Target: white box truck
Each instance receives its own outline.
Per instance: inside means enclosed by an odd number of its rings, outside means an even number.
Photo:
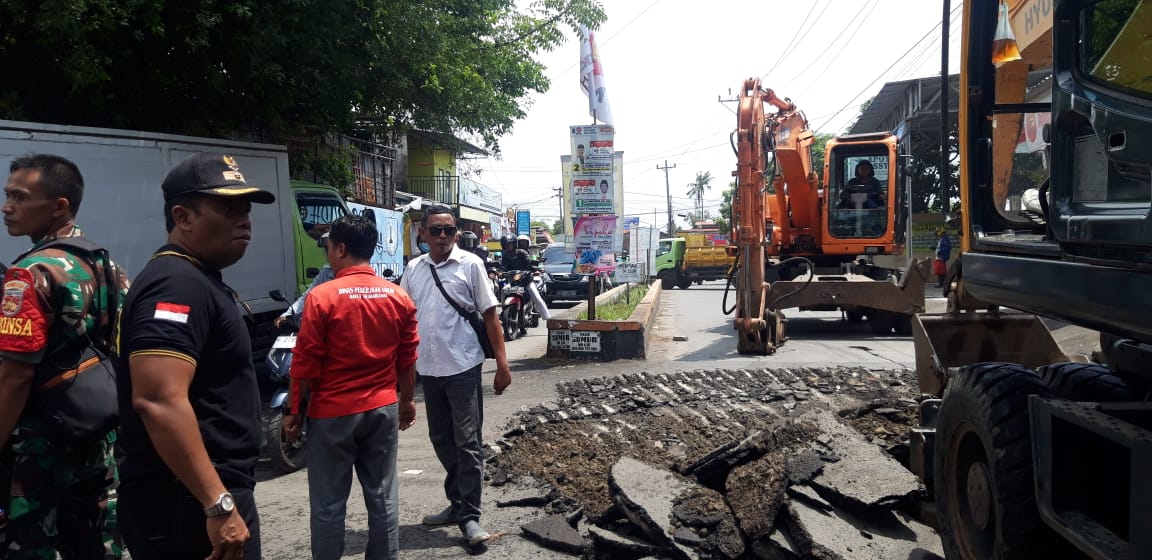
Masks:
[[[316,241],[326,224],[347,213],[347,206],[337,191],[327,186],[290,181],[288,154],[286,146],[113,129],[67,126],[0,120],[0,158],[4,172],[13,158],[33,153],[55,154],[76,162],[85,180],[85,191],[76,222],[90,237],[104,246],[132,278],[144,267],[155,250],[166,242],[161,184],[170,168],[195,152],[221,152],[235,157],[249,183],[273,191],[277,197],[276,204],[252,206],[253,238],[244,258],[224,271],[225,281],[234,288],[256,317],[257,325],[253,342],[254,358],[260,361],[272,342],[271,321],[287,307],[268,295],[278,289],[291,301],[304,290],[324,263],[324,256]],[[8,263],[29,247],[29,239],[0,235],[0,259]]]

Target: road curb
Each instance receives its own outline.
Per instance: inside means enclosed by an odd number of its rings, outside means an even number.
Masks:
[[[548,338],[546,358],[567,358],[594,361],[611,361],[619,359],[645,359],[649,347],[652,329],[662,289],[660,282],[651,282],[647,293],[626,321],[580,320],[575,318],[588,307],[585,302],[563,311],[558,312],[547,322]],[[626,286],[617,287],[597,297],[597,305],[605,304],[619,298]]]

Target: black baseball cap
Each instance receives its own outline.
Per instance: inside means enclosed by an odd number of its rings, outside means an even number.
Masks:
[[[275,203],[275,195],[269,191],[248,185],[235,159],[228,155],[217,153],[197,153],[187,158],[170,170],[162,185],[165,200],[169,201],[179,196],[198,193],[226,197],[242,197],[254,203],[263,204]]]

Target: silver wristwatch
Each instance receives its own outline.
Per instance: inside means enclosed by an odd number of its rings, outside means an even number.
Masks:
[[[211,517],[227,515],[233,512],[235,508],[235,503],[233,497],[230,493],[225,492],[219,495],[214,504],[203,509],[204,513],[207,517]]]

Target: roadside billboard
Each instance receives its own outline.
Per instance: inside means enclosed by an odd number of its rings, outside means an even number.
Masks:
[[[576,251],[576,274],[594,274],[606,272],[610,273],[615,268],[615,258],[614,251],[618,240],[617,233],[617,215],[607,216],[587,216],[579,218],[576,223],[574,236]]]

